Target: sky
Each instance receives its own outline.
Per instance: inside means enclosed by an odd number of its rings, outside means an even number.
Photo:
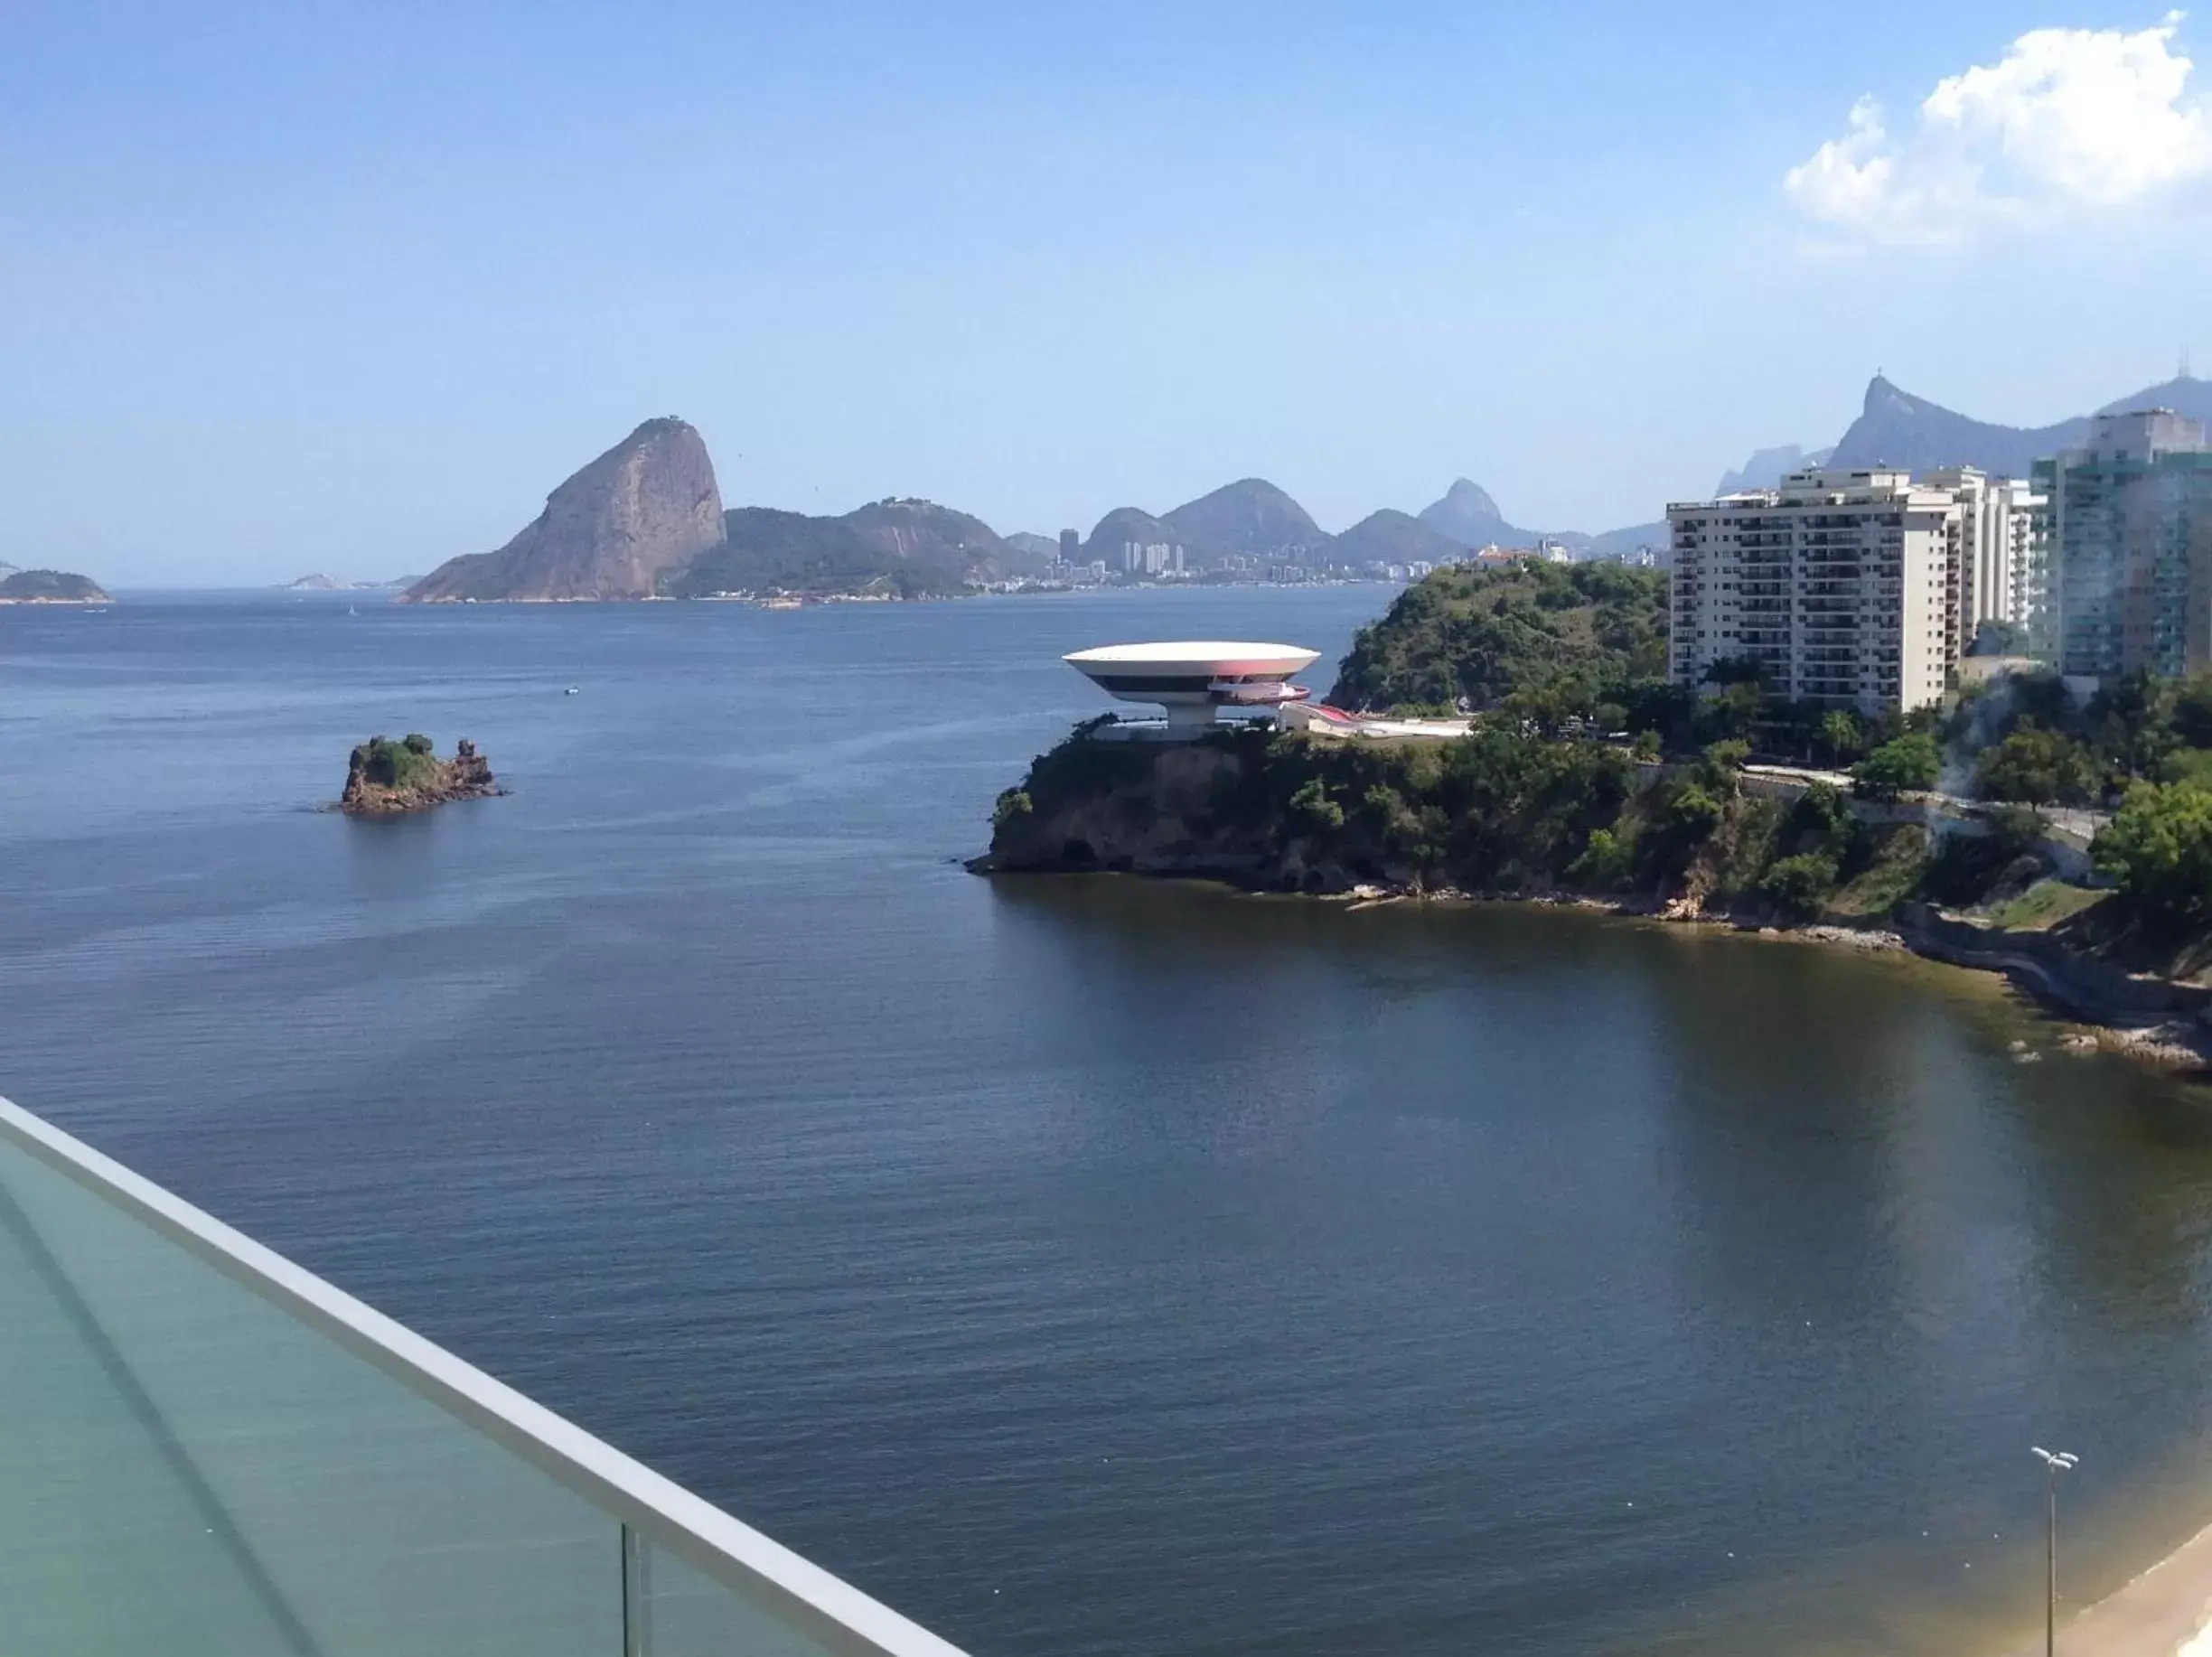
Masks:
[[[1124,503],[1158,510],[1247,474],[1281,484],[1333,531],[1384,505],[1416,510],[1465,474],[1524,527],[1597,530],[1654,519],[1760,446],[1840,436],[1873,373],[1980,418],[2044,425],[2170,377],[2185,348],[2212,370],[2212,22],[2137,5],[1861,3],[1851,14],[1776,5],[1173,4],[8,4],[0,22],[0,562],[81,570],[111,585],[262,584],[315,571],[385,579],[503,543],[565,476],[650,417],[680,415],[705,435],[726,502],[834,513],[889,494],[928,496],[1009,531],[1083,528]]]

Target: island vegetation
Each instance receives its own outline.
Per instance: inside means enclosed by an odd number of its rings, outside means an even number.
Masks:
[[[458,800],[489,797],[501,792],[487,762],[468,739],[458,741],[453,759],[439,760],[430,737],[417,733],[395,740],[378,735],[352,749],[339,809],[355,816],[381,816],[417,811]]]
[[[89,577],[78,574],[45,569],[17,570],[0,577],[0,603],[21,604],[103,604],[111,602],[108,594]]]

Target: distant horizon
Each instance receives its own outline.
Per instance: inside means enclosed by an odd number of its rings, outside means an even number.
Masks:
[[[328,590],[334,593],[409,585],[450,558],[468,553],[495,550],[511,535],[484,547],[458,548],[421,560],[422,568],[404,577],[357,573],[328,565],[297,568],[286,575],[227,574],[161,579],[105,580],[98,570],[58,563],[23,563],[14,557],[0,557],[0,566],[13,565],[22,569],[56,569],[89,576],[109,592],[215,592],[281,591],[303,580],[321,576],[344,585]],[[1333,527],[1308,507],[1305,508],[1326,535],[1337,536],[1378,510],[1397,510],[1416,517],[1461,482],[1472,482],[1490,497],[1504,521],[1534,535],[1604,535],[1662,521],[1671,502],[1710,497],[1713,485],[1657,501],[1649,516],[1616,523],[1517,524],[1516,516],[1499,497],[1499,491],[1484,480],[1462,472],[1445,483],[1434,495],[1414,506],[1383,503]],[[1268,482],[1307,507],[1298,491],[1261,473],[1246,473],[1223,480],[1186,499],[1166,502],[1121,501],[1084,523],[1063,523],[1045,529],[1002,524],[959,501],[934,495],[873,494],[841,510],[845,513],[889,499],[919,499],[974,515],[1002,538],[1021,533],[1055,539],[1061,529],[1074,529],[1086,538],[1111,511],[1133,507],[1159,516],[1225,485],[1251,479]],[[686,417],[677,414],[643,417],[600,448],[580,457],[545,487],[547,493],[650,419],[676,418],[695,426]],[[1794,438],[1760,446],[1720,466],[1720,479],[1762,453],[1792,445],[1810,454],[1829,450],[1838,439],[1809,445]],[[754,506],[796,512],[804,509],[762,501],[733,501],[725,495],[725,510]],[[2147,383],[2142,389],[2151,389],[2177,379],[2196,378],[2185,359],[2175,373]],[[1953,410],[1986,423],[2034,430],[2012,420],[1991,420],[1982,411]],[[517,519],[512,529],[519,530],[543,510],[542,495],[535,510]],[[817,507],[809,516],[839,516],[838,509]],[[2126,401],[2135,394],[2123,392],[2101,401]],[[2084,409],[2057,418],[2076,418],[2090,411]],[[713,444],[702,429],[711,456]],[[1877,372],[1868,383],[1885,377]]]
[[[1658,14],[1602,0],[1564,15],[1405,2],[1382,13],[1135,0],[1109,17],[971,0],[927,17],[873,0],[838,8],[713,7],[680,0],[646,32],[614,8],[272,12],[217,2],[188,13],[125,0],[27,14],[2,60],[0,336],[14,393],[0,408],[1,560],[136,585],[272,585],[307,571],[424,566],[505,543],[563,478],[651,414],[677,409],[708,437],[726,501],[830,516],[886,495],[926,495],[1008,531],[1052,535],[1129,504],[1157,512],[1245,475],[1274,482],[1333,533],[1386,505],[1413,513],[1459,476],[1479,483],[1514,525],[1594,533],[1653,520],[1762,448],[1834,442],[1873,373],[1979,420],[2040,427],[2168,377],[2207,317],[2199,274],[2212,262],[2212,134],[2193,18],[2089,0],[2057,16],[1994,0],[1938,9],[1872,0],[1841,36],[1820,16],[1711,0]]]

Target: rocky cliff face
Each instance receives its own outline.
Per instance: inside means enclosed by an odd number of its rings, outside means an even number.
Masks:
[[[1219,875],[1258,885],[1298,885],[1303,862],[1286,863],[1266,824],[1224,820],[1214,807],[1223,793],[1249,783],[1256,758],[1211,742],[1193,744],[1137,743],[1065,744],[1054,755],[1041,757],[1016,809],[1001,809],[989,857],[974,866],[994,872],[1077,872],[1100,869],[1170,875]]]
[[[453,602],[473,599],[554,601],[634,599],[652,596],[664,572],[680,571],[724,538],[723,510],[712,463],[699,433],[680,419],[664,418],[647,422],[553,491],[541,515],[498,551],[455,557],[407,592],[403,602]]]

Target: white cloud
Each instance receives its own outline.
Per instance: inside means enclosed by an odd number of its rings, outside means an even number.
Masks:
[[[1995,64],[1973,67],[1940,81],[1920,106],[1911,129],[1892,136],[1878,102],[1862,97],[1850,111],[1847,131],[1786,175],[1785,192],[1805,216],[1858,240],[1906,244],[1958,241],[1996,223],[2038,228],[2150,200],[2186,181],[2212,175],[2212,118],[2202,103],[2184,98],[2192,61],[2173,47],[2181,14],[2173,12],[2160,23],[2129,34],[2117,30],[2043,29],[2020,35]]]

